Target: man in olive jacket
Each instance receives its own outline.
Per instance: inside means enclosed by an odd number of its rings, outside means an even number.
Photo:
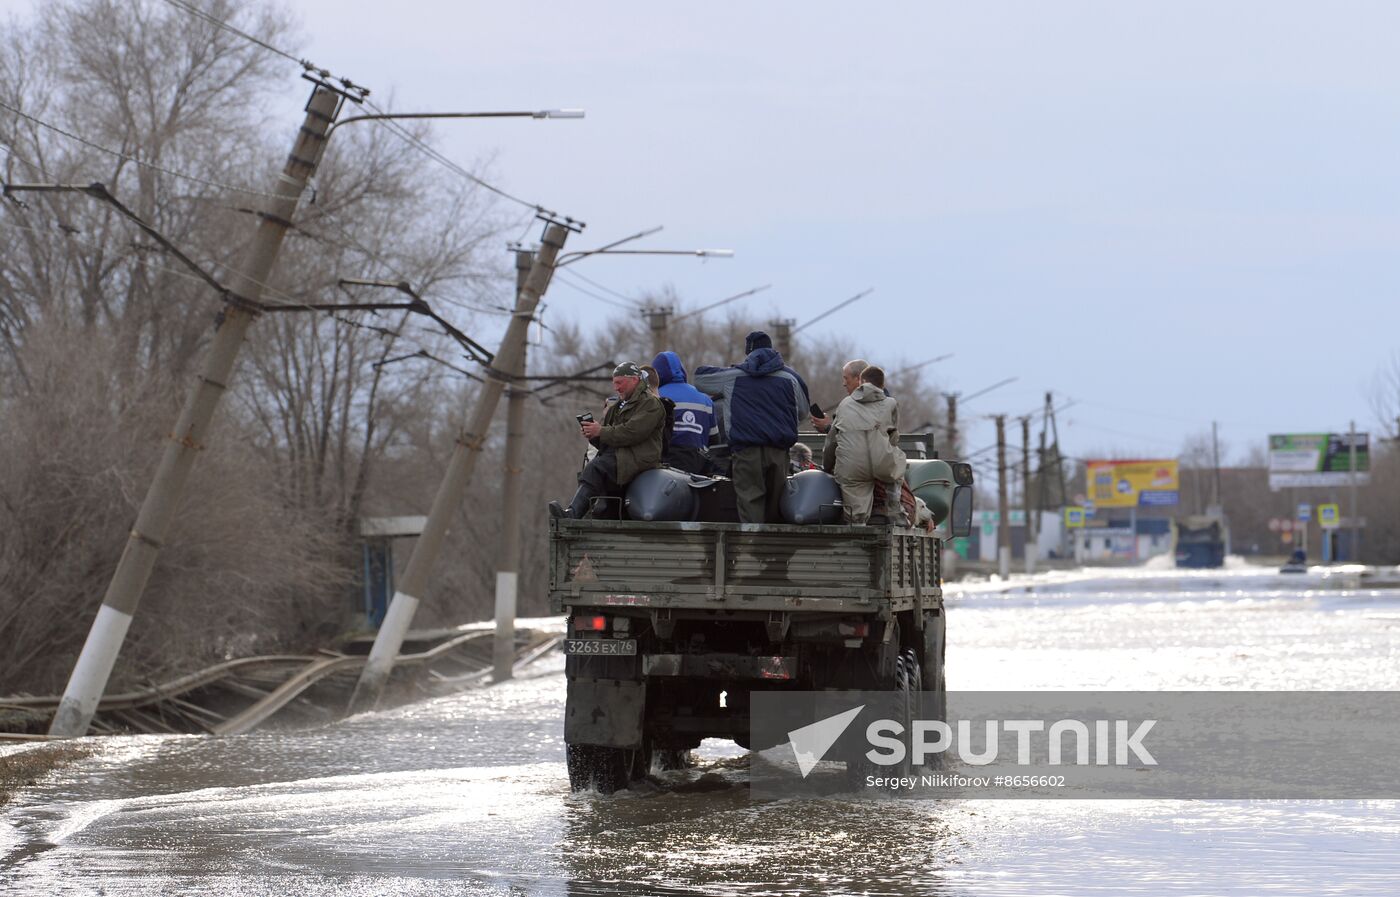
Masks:
[[[615,368],[611,382],[620,399],[609,407],[601,424],[592,420],[580,423],[580,434],[600,450],[578,476],[579,488],[567,509],[554,500],[549,503],[550,514],[559,517],[581,518],[590,510],[592,498],[607,495],[620,495],[627,484],[641,471],[660,467],[663,450],[663,430],[668,416],[662,401],[647,389],[638,365],[626,361]]]

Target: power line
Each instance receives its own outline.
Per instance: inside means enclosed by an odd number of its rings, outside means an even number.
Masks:
[[[640,304],[638,300],[602,284],[576,271],[570,271],[569,274],[581,280],[602,291],[634,305]]]
[[[1067,421],[1067,426],[1076,426],[1117,436],[1162,445],[1177,445],[1177,443],[1167,441],[1156,437],[1089,424],[1079,421]]]
[[[536,203],[529,202],[498,187],[473,174],[420,139],[395,120],[382,118],[373,120],[385,127],[425,155],[437,162],[449,171],[507,200],[532,210],[538,214],[553,215],[551,211]],[[384,115],[388,113],[366,98],[363,103],[378,114]]]
[[[183,10],[212,25],[233,34],[266,50],[301,66],[306,69],[315,70],[315,66],[308,61],[278,48],[213,16],[183,0],[165,0],[171,5]]]
[[[374,119],[377,123],[385,127],[425,155],[453,173],[501,197],[540,214],[553,215],[551,211],[536,203],[529,202],[498,187],[473,174],[414,135],[398,122],[391,119]],[[293,62],[325,78],[332,77],[328,71],[319,68],[307,60],[298,57],[227,23],[182,0],[165,0],[170,4],[191,14],[206,22],[235,35],[265,50]],[[368,99],[368,91],[351,83],[347,78],[335,78],[345,87],[362,92],[360,98],[364,105],[381,116],[389,113]]]
[[[245,274],[246,278],[259,286],[266,293],[273,294],[286,301],[276,302],[261,298],[253,304],[262,311],[304,310],[322,313],[352,326],[384,333],[383,329],[341,317],[335,312],[360,310],[373,312],[379,309],[402,308],[431,319],[441,331],[464,347],[471,358],[491,370],[493,359],[490,353],[439,314],[425,301],[413,294],[415,302],[403,304],[319,304],[294,297],[262,281]],[[158,243],[160,249],[173,255],[194,273],[184,276],[201,282],[215,290],[226,301],[250,301],[242,297],[236,297],[210,273],[176,247],[166,238],[123,205],[99,183],[86,188],[57,186],[45,187],[7,185],[5,191],[28,190],[77,192],[106,202]],[[212,264],[229,271],[238,271],[229,264],[213,259]],[[65,233],[76,230],[60,222],[58,227]]]
[[[250,188],[237,186],[177,171],[103,146],[63,128],[29,114],[0,100],[0,107],[31,122],[97,151],[173,177],[206,186],[267,198],[280,199],[278,195]]]
[[[566,286],[589,297],[614,307],[631,311],[637,311],[636,306],[626,304],[600,294],[573,282],[569,278],[573,272],[564,271],[556,268],[553,276]]]

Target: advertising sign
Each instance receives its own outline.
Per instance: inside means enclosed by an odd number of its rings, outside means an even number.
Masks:
[[[1116,508],[1173,506],[1179,503],[1179,473],[1177,460],[1103,460],[1087,462],[1087,488],[1090,500],[1099,508]]]
[[[1352,481],[1350,433],[1314,433],[1309,434],[1274,434],[1269,436],[1269,453],[1268,457],[1269,485],[1273,491],[1285,488],[1347,485]],[[1369,434],[1356,433],[1356,483],[1364,486],[1369,480]]]

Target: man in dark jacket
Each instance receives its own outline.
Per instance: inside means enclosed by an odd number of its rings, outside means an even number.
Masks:
[[[753,331],[745,339],[746,360],[729,368],[701,367],[695,372],[694,385],[706,394],[715,396],[727,428],[727,439],[733,459],[733,478],[740,520],[747,523],[781,522],[779,505],[786,482],[789,448],[796,442],[800,424],[808,417],[810,401],[806,384],[794,370],[786,366],[765,332]]]
[[[718,434],[712,399],[687,382],[687,372],[675,351],[663,351],[655,357],[652,366],[657,372],[660,396],[674,403],[673,427],[669,447],[664,460],[670,467],[695,474],[709,473],[709,459],[706,450],[713,436]]]
[[[640,368],[634,363],[626,362],[615,367],[611,382],[620,399],[608,408],[602,423],[590,420],[580,423],[580,434],[600,450],[578,476],[579,488],[567,509],[554,500],[549,503],[550,514],[557,517],[582,518],[589,509],[593,498],[605,495],[619,495],[627,484],[640,472],[659,467],[661,462],[665,409],[660,399],[646,389]]]

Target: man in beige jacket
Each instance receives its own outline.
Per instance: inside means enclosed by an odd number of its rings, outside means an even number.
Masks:
[[[838,406],[824,444],[823,468],[834,475],[841,489],[845,523],[852,525],[868,524],[873,510],[892,524],[904,524],[899,485],[908,462],[898,444],[897,402],[884,393],[884,372],[880,367],[869,366],[860,373],[860,384]],[[872,509],[876,480],[885,484],[886,508]]]

